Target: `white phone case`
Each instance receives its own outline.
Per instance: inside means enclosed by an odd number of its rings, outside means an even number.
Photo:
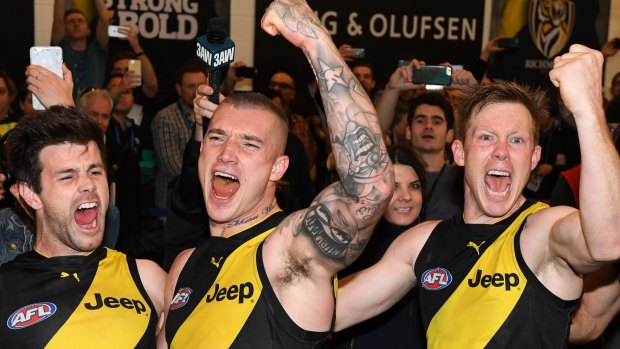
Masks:
[[[62,56],[62,48],[57,46],[36,46],[30,48],[30,63],[44,67],[62,78],[64,78],[62,70],[63,57]],[[36,110],[44,110],[45,108],[40,102],[37,97],[33,94],[32,98],[33,100],[33,108]]]

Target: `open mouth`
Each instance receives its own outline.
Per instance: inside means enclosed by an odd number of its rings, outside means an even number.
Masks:
[[[75,212],[74,217],[75,222],[82,228],[95,228],[97,225],[98,207],[97,203],[93,202],[87,202],[81,204]]]
[[[492,196],[497,197],[501,197],[506,196],[511,186],[511,178],[509,173],[504,171],[494,170],[490,170],[485,177],[485,185],[487,193]]]
[[[234,195],[239,189],[240,185],[238,178],[232,175],[218,171],[214,173],[212,184],[214,196],[219,199],[227,199]]]

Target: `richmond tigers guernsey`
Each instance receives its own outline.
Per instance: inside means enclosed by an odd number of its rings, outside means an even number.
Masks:
[[[579,300],[564,301],[547,290],[527,266],[522,256],[520,248],[520,236],[528,215],[549,206],[543,203],[528,201],[511,216],[493,224],[466,224],[461,215],[439,223],[422,249],[415,265],[415,273],[420,285],[420,306],[428,344],[428,348],[558,348],[565,348],[567,345],[571,314]]]
[[[117,251],[100,247],[87,256],[70,256],[47,258],[34,251],[27,252],[19,256],[13,261],[2,266],[0,270],[0,313],[1,317],[0,346],[10,348],[155,348],[155,331],[158,315],[140,280],[135,260]]]
[[[212,237],[193,252],[179,276],[175,289],[176,290],[166,321],[166,339],[171,349],[188,348],[320,348],[327,343],[328,332],[317,332],[305,331],[294,323],[288,316],[278,300],[269,282],[262,261],[262,242],[275,228],[285,215],[280,211],[255,225],[228,238]]]

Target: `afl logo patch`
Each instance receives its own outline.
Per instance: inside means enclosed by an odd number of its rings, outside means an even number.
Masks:
[[[192,292],[191,288],[186,287],[178,290],[174,297],[170,306],[170,310],[176,310],[183,307],[189,300],[189,298]]]
[[[56,312],[57,308],[54,303],[46,302],[36,303],[25,306],[17,310],[8,318],[7,323],[8,328],[15,330],[22,329],[30,326],[45,320],[52,316]]]
[[[449,271],[443,268],[436,268],[425,271],[422,275],[421,285],[425,289],[431,291],[436,291],[445,288],[451,284],[452,280],[452,276]]]

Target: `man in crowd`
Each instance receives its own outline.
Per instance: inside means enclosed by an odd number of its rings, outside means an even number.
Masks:
[[[616,204],[620,198],[620,159],[609,134],[603,113],[601,86],[603,57],[601,53],[579,45],[572,45],[568,53],[556,58],[550,74],[551,82],[558,87],[563,101],[575,117],[583,160],[579,210],[567,206],[549,207],[545,204],[525,200],[522,192],[540,157],[540,147],[537,143],[540,116],[547,112],[543,93],[505,82],[472,88],[460,104],[462,121],[458,125],[457,139],[452,145],[455,162],[465,168],[465,198],[463,215],[444,221],[429,221],[410,229],[395,241],[378,264],[343,281],[339,289],[337,328],[344,328],[377,314],[388,308],[419,281],[421,310],[429,348],[517,348],[534,347],[557,348],[565,345],[572,313],[582,292],[582,273],[593,272],[604,265],[620,258],[620,207]]]
[[[262,28],[272,35],[280,34],[289,41],[304,50],[317,74],[332,136],[336,165],[342,182],[334,183],[318,195],[309,208],[298,211],[287,217],[281,213],[275,198],[276,183],[285,172],[289,161],[283,154],[287,130],[286,117],[277,106],[258,94],[234,94],[222,102],[213,115],[203,140],[198,169],[210,223],[211,237],[208,244],[181,253],[173,265],[166,289],[166,298],[169,303],[164,335],[160,335],[159,344],[176,348],[204,347],[217,348],[241,347],[314,348],[326,343],[332,325],[335,303],[333,276],[358,257],[389,199],[394,185],[392,168],[382,140],[380,127],[372,104],[339,54],[326,29],[304,1],[276,1],[271,4],[262,20]],[[201,87],[195,104],[208,111],[208,101],[202,96],[211,89]]]
[[[63,59],[73,74],[74,84],[73,97],[77,98],[81,90],[91,87],[102,87],[104,82],[107,56],[107,48],[109,40],[108,33],[108,27],[109,21],[104,0],[94,0],[97,13],[95,40],[89,41],[89,37],[91,33],[87,18],[83,12],[77,9],[70,9],[65,11],[65,0],[54,0],[54,9],[51,41],[53,45],[61,46],[63,50]]]
[[[155,183],[155,207],[169,208],[168,197],[168,186],[174,177],[180,174],[183,157],[183,153],[187,143],[192,135],[194,118],[193,116],[194,110],[193,100],[199,85],[207,83],[208,73],[201,62],[194,60],[190,60],[179,69],[175,86],[179,99],[158,112],[153,121],[152,128],[153,144],[158,165]]]

